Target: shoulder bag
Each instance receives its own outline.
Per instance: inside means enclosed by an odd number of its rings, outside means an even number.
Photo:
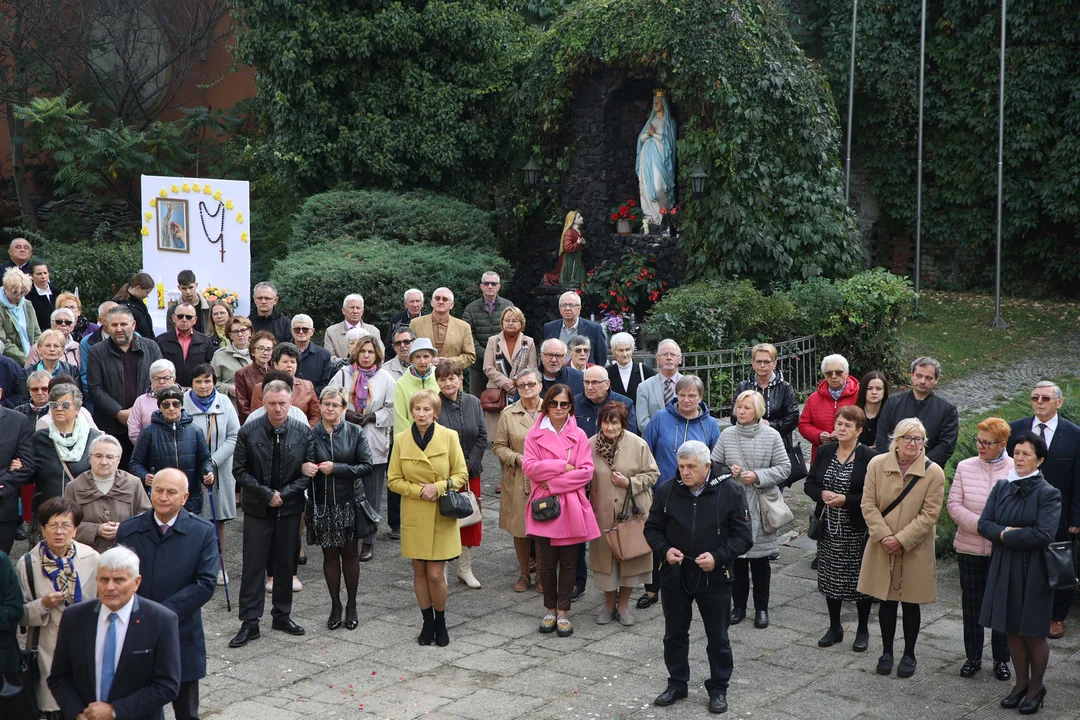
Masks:
[[[499,412],[506,407],[507,399],[505,391],[497,388],[490,388],[482,391],[480,395],[480,403],[483,410],[487,412]]]
[[[464,493],[458,492],[449,487],[448,479],[448,490],[439,498],[439,511],[441,515],[461,520],[470,517],[474,511],[473,505]]]
[[[557,495],[551,494],[546,482],[542,484],[547,495],[537,498],[530,503],[530,510],[534,521],[547,521],[557,518],[561,513],[561,504]],[[572,448],[568,450],[567,461],[568,465],[572,454]]]
[[[471,514],[467,517],[459,519],[459,527],[468,527],[481,522],[483,517],[480,505],[478,499],[466,482],[466,486],[461,490],[457,492],[468,499],[472,510]]]
[[[910,492],[921,476],[914,476],[903,489],[899,496],[890,503],[881,513],[883,518],[901,504],[904,499]],[[929,458],[925,458],[925,468],[928,469],[932,462]]]
[[[784,500],[782,490],[778,485],[767,489],[761,489],[755,488],[759,507],[759,514],[762,530],[767,534],[772,534],[794,520],[794,514]],[[756,470],[746,466],[749,456],[744,449],[741,437],[736,436],[744,470]]]
[[[822,515],[828,510],[826,508],[820,516],[816,511],[810,515],[807,533],[807,537],[816,541],[821,540],[824,535],[826,527],[826,521]]]
[[[1074,588],[1079,584],[1075,570],[1075,540],[1068,541],[1052,542],[1043,551],[1047,572],[1047,578],[1050,589],[1059,590]]]
[[[36,627],[29,629],[27,637],[27,647],[20,650],[19,658],[20,662],[19,670],[11,673],[0,673],[0,704],[5,710],[5,716],[15,718],[38,718],[39,712],[36,690],[40,675],[38,660],[38,644],[40,628]],[[30,596],[30,600],[36,600],[31,555],[28,551],[24,558]]]
[[[604,531],[604,537],[614,558],[621,561],[641,557],[651,553],[652,551],[644,536],[644,526],[647,518],[646,513],[636,504],[631,491],[633,487],[628,487],[621,512],[616,517],[614,526]]]

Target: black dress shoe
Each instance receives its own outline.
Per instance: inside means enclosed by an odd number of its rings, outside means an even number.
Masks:
[[[659,594],[651,595],[646,591],[642,596],[637,599],[636,606],[639,609],[646,609],[659,601]]]
[[[26,523],[20,523],[18,528],[16,529],[15,536],[15,541],[22,541],[27,539],[28,527]]]
[[[869,633],[867,630],[858,630],[851,649],[855,652],[864,652],[868,649]]]
[[[307,558],[306,554],[301,554],[298,559],[297,564],[302,566],[307,564]]]
[[[359,555],[359,562],[367,562],[373,559],[373,546],[369,544],[363,543]]]
[[[829,647],[838,643],[843,642],[844,636],[843,628],[838,628],[834,629],[830,628],[822,637],[818,642],[818,647]]]
[[[687,689],[679,689],[669,685],[654,701],[654,705],[661,706],[668,706],[673,705],[676,701],[687,698]]]
[[[708,706],[708,711],[711,713],[721,714],[726,712],[728,708],[728,704],[726,698],[726,694],[718,693],[711,696]]]
[[[968,659],[961,668],[960,672],[960,676],[966,678],[972,678],[981,668],[981,662],[979,661]]]
[[[348,619],[343,622],[345,628],[350,631],[355,630],[358,626],[358,621],[355,619]]]
[[[1009,666],[1006,662],[994,662],[994,676],[1000,681],[1007,681],[1011,679],[1012,675]]]
[[[917,662],[915,657],[904,654],[897,667],[897,676],[901,678],[909,678],[915,673]]]
[[[571,601],[575,601],[581,597],[582,597],[586,589],[575,585],[572,590]]]
[[[816,554],[815,556],[811,562],[811,569],[813,570],[817,570],[818,568],[818,558]]]
[[[1005,709],[1017,709],[1026,694],[1027,688],[1026,686],[1015,690],[1000,701],[1000,706]]]
[[[1045,685],[1034,697],[1026,697],[1021,703],[1019,707],[1019,713],[1022,715],[1029,715],[1037,713],[1043,703],[1046,693]]]
[[[886,675],[891,674],[893,666],[893,655],[890,653],[885,653],[880,656],[876,669],[877,674]]]
[[[731,611],[729,623],[731,625],[736,625],[742,622],[746,616],[746,608],[733,608]]]
[[[229,647],[234,648],[239,648],[260,637],[260,631],[258,626],[248,626],[244,625],[234,638],[229,643]]]
[[[755,628],[763,629],[769,627],[769,619],[767,611],[763,610],[755,611],[755,617],[754,624]]]
[[[273,620],[271,625],[272,629],[279,630],[291,635],[298,636],[305,634],[305,629],[297,624],[290,618],[283,619],[277,619]]]

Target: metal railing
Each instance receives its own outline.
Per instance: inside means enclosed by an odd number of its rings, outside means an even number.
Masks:
[[[738,348],[698,352],[683,353],[680,372],[684,374],[694,374],[700,377],[705,387],[705,402],[715,416],[722,417],[731,414],[739,383],[753,374],[751,354],[752,345]],[[817,339],[816,334],[774,343],[778,350],[777,369],[791,385],[801,400],[814,390],[821,378],[817,358]],[[655,353],[635,352],[634,359],[655,370],[656,364]]]

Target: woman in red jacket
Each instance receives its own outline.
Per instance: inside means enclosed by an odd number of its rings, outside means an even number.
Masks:
[[[823,443],[836,441],[833,431],[836,413],[842,407],[855,404],[859,391],[859,381],[849,375],[849,363],[842,355],[835,354],[824,357],[821,367],[824,377],[815,392],[809,396],[799,419],[799,432],[812,446],[811,462],[816,455],[818,447]]]

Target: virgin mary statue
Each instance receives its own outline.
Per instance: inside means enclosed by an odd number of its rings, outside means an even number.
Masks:
[[[675,202],[675,157],[676,123],[670,115],[667,98],[661,90],[654,92],[652,112],[638,136],[637,147],[636,170],[639,181],[640,204],[648,226],[654,228],[659,227],[663,218],[661,208],[666,212]]]

